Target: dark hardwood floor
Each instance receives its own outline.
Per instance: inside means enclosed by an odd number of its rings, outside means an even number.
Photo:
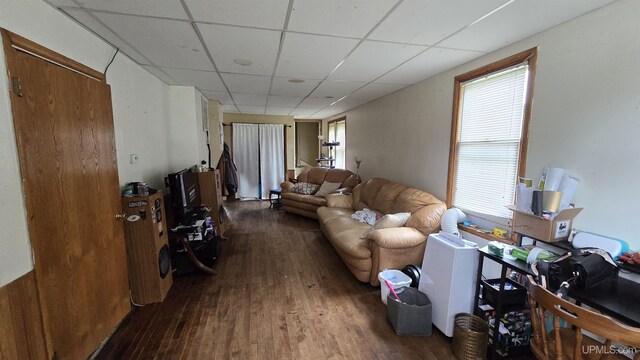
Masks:
[[[175,278],[173,286],[164,302],[135,309],[123,322],[98,354],[97,359],[329,359],[349,358],[358,359],[453,359],[450,340],[435,328],[431,337],[401,337],[396,335],[386,317],[386,309],[380,300],[379,289],[359,282],[354,278],[322,234],[316,221],[268,208],[268,201],[228,202],[231,227],[222,246],[218,262],[214,265],[217,275],[194,274]]]

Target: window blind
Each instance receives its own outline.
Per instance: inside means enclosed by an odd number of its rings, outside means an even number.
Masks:
[[[460,135],[456,150],[457,156],[455,188],[453,205],[459,208],[505,218],[511,218],[511,212],[504,206],[514,204],[518,170],[520,144],[522,133],[528,65],[520,65],[461,84],[461,100]]]

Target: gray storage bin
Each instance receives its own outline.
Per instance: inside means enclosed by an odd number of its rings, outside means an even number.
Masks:
[[[402,300],[402,303],[398,302],[392,294],[389,294],[387,300],[387,315],[397,335],[420,336],[430,336],[432,333],[432,304],[426,295],[415,288],[405,287],[401,293],[398,293],[398,297]]]

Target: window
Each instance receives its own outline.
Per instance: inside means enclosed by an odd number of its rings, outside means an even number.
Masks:
[[[514,204],[516,184],[520,175],[524,177],[527,145],[527,133],[531,109],[537,52],[534,48],[459,76],[455,77],[454,100],[447,198],[447,205],[469,211],[473,214],[488,215],[500,218],[511,218],[511,212],[504,206]]]
[[[333,120],[328,122],[328,142],[339,142],[341,145],[334,147],[333,154],[327,154],[335,157],[335,167],[345,169],[346,147],[346,118],[344,117],[339,119]],[[328,152],[328,149],[324,150]]]

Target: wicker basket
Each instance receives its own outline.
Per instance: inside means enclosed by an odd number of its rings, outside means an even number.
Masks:
[[[486,321],[475,315],[464,313],[460,313],[455,316],[452,346],[453,352],[459,360],[469,360],[486,359],[488,340],[488,325]]]

